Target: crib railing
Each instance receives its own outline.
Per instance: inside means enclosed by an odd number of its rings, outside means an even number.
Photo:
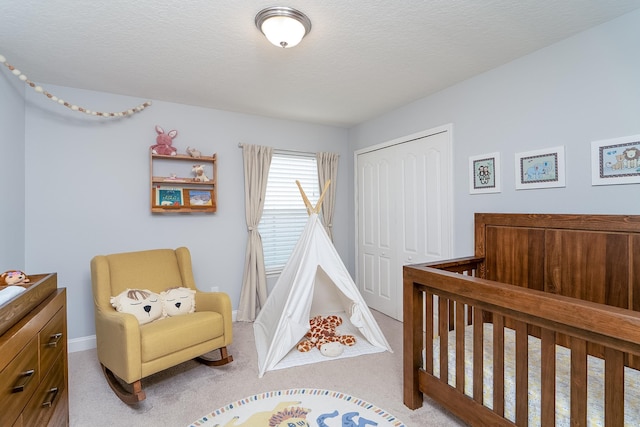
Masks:
[[[570,401],[571,425],[587,425],[587,357],[589,344],[602,345],[605,364],[605,426],[622,426],[624,413],[624,366],[625,354],[640,355],[640,313],[486,280],[475,276],[481,275],[482,258],[471,257],[436,264],[404,267],[404,404],[413,410],[423,405],[423,392],[472,425],[514,425],[504,418],[504,329],[506,325],[515,330],[516,365],[515,370],[515,425],[523,426],[528,425],[528,337],[533,327],[541,341],[541,405],[540,414],[542,425],[555,425],[556,387],[555,375],[556,347],[560,337],[569,337],[561,343],[571,349],[571,384]],[[490,410],[483,400],[483,360],[484,324],[488,318],[493,325],[493,399]],[[465,395],[465,325],[473,324],[472,397]],[[456,363],[450,367],[447,352],[450,331],[454,331]],[[445,350],[435,355],[439,368],[439,377],[434,376],[434,349],[433,340],[440,339],[439,348]],[[450,369],[455,371],[455,387],[448,384]]]
[[[484,273],[482,270],[484,264],[484,258],[480,257],[463,257],[444,261],[422,264],[426,266],[460,274],[472,277],[484,277]],[[454,323],[454,300],[449,300],[448,320],[449,330],[453,330]],[[465,322],[471,325],[472,315],[471,307],[468,307],[465,316]],[[439,317],[436,316],[430,324],[433,329],[433,323],[437,324]],[[425,319],[425,323],[430,320]]]

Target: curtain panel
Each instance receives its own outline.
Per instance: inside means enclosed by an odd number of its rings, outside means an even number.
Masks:
[[[237,321],[254,321],[259,310],[265,303],[267,299],[267,287],[262,240],[258,228],[262,215],[270,166],[274,148],[263,146],[242,144],[243,156],[245,192],[245,215],[248,234],[242,287],[237,316]]]
[[[323,188],[328,179],[331,183],[328,189],[321,207],[321,218],[324,226],[332,242],[333,242],[332,222],[334,214],[335,198],[337,183],[337,176],[339,155],[335,153],[323,152],[317,152],[316,157],[318,172],[319,188]]]

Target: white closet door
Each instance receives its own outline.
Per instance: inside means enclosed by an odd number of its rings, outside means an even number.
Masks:
[[[358,197],[359,216],[358,221],[358,288],[369,306],[395,318],[397,294],[394,271],[394,267],[397,263],[395,241],[395,227],[393,223],[395,212],[393,204],[392,163],[384,151],[380,150],[367,153],[362,156],[358,156],[358,182],[359,186]]]
[[[388,146],[357,154],[358,228],[358,259],[357,282],[360,290],[369,306],[402,321],[402,265],[438,260],[452,256],[451,194],[451,131],[447,129],[415,135]]]
[[[401,226],[397,231],[399,239],[400,258],[403,265],[424,262],[435,261],[451,255],[451,213],[449,209],[451,192],[449,160],[449,136],[446,131],[414,141],[395,146],[395,156],[399,164],[400,190],[396,192],[400,200],[395,204],[399,208],[397,224]]]

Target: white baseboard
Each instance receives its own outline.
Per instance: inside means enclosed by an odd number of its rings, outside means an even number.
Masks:
[[[96,348],[96,335],[86,337],[76,338],[68,340],[68,353],[78,352],[91,349]]]
[[[96,348],[96,335],[90,336],[71,339],[68,340],[68,353],[78,352],[91,349]],[[232,311],[232,321],[235,322],[237,317],[237,311]]]

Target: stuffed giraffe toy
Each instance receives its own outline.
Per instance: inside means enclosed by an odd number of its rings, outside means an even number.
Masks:
[[[354,335],[341,335],[337,333],[337,328],[343,322],[341,317],[334,315],[328,316],[316,316],[310,320],[310,329],[298,344],[297,349],[301,352],[307,352],[315,348],[320,349],[322,345],[333,342],[338,342],[346,346],[353,346],[356,342]]]

